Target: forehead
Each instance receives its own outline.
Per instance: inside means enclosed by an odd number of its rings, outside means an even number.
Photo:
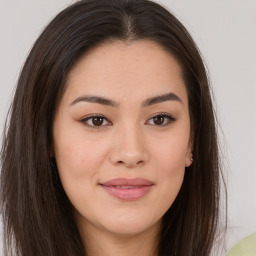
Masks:
[[[140,99],[170,92],[174,92],[186,101],[186,91],[181,69],[175,58],[158,44],[152,41],[146,40],[127,42],[117,41],[103,44],[92,49],[84,54],[69,72],[68,77],[65,98],[69,98],[83,94],[95,94],[116,99],[121,101],[129,97]]]

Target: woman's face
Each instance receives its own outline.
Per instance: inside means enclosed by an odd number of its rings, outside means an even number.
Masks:
[[[166,51],[157,44],[151,41],[142,40],[126,44],[119,41],[99,46],[86,53],[71,70],[68,76],[67,87],[62,98],[55,117],[53,133],[54,141],[54,152],[61,181],[67,195],[74,207],[76,219],[81,229],[90,231],[97,230],[119,235],[127,235],[138,234],[144,231],[160,227],[162,217],[175,200],[183,181],[185,167],[191,164],[190,124],[187,95],[180,68],[176,60]]]

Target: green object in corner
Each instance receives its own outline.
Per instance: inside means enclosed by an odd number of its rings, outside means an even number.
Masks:
[[[246,237],[239,242],[233,247],[231,249],[228,253],[227,256],[256,256],[256,232]]]

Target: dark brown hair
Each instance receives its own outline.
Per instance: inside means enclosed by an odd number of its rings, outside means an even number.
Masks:
[[[105,42],[115,40],[130,41],[147,39],[156,42],[173,55],[181,66],[189,100],[189,107],[194,147],[193,153],[194,159],[193,165],[186,170],[183,185],[174,203],[163,217],[163,225],[159,247],[159,256],[206,256],[210,254],[216,232],[218,221],[219,203],[220,171],[215,119],[207,73],[198,49],[186,29],[173,15],[160,5],[146,0],[81,0],[65,9],[52,20],[36,41],[25,63],[19,78],[7,125],[4,133],[1,157],[1,202],[4,226],[5,254],[28,256],[85,256],[86,252],[72,213],[72,207],[62,187],[55,162],[51,159],[52,149],[52,127],[57,106],[65,88],[67,75],[74,64],[89,49]]]

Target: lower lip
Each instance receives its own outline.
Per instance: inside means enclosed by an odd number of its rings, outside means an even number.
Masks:
[[[129,188],[120,188],[113,186],[106,186],[102,185],[102,188],[106,191],[111,195],[119,199],[123,200],[127,200],[127,201],[139,199],[148,193],[151,189],[153,185],[147,185],[139,187]]]

